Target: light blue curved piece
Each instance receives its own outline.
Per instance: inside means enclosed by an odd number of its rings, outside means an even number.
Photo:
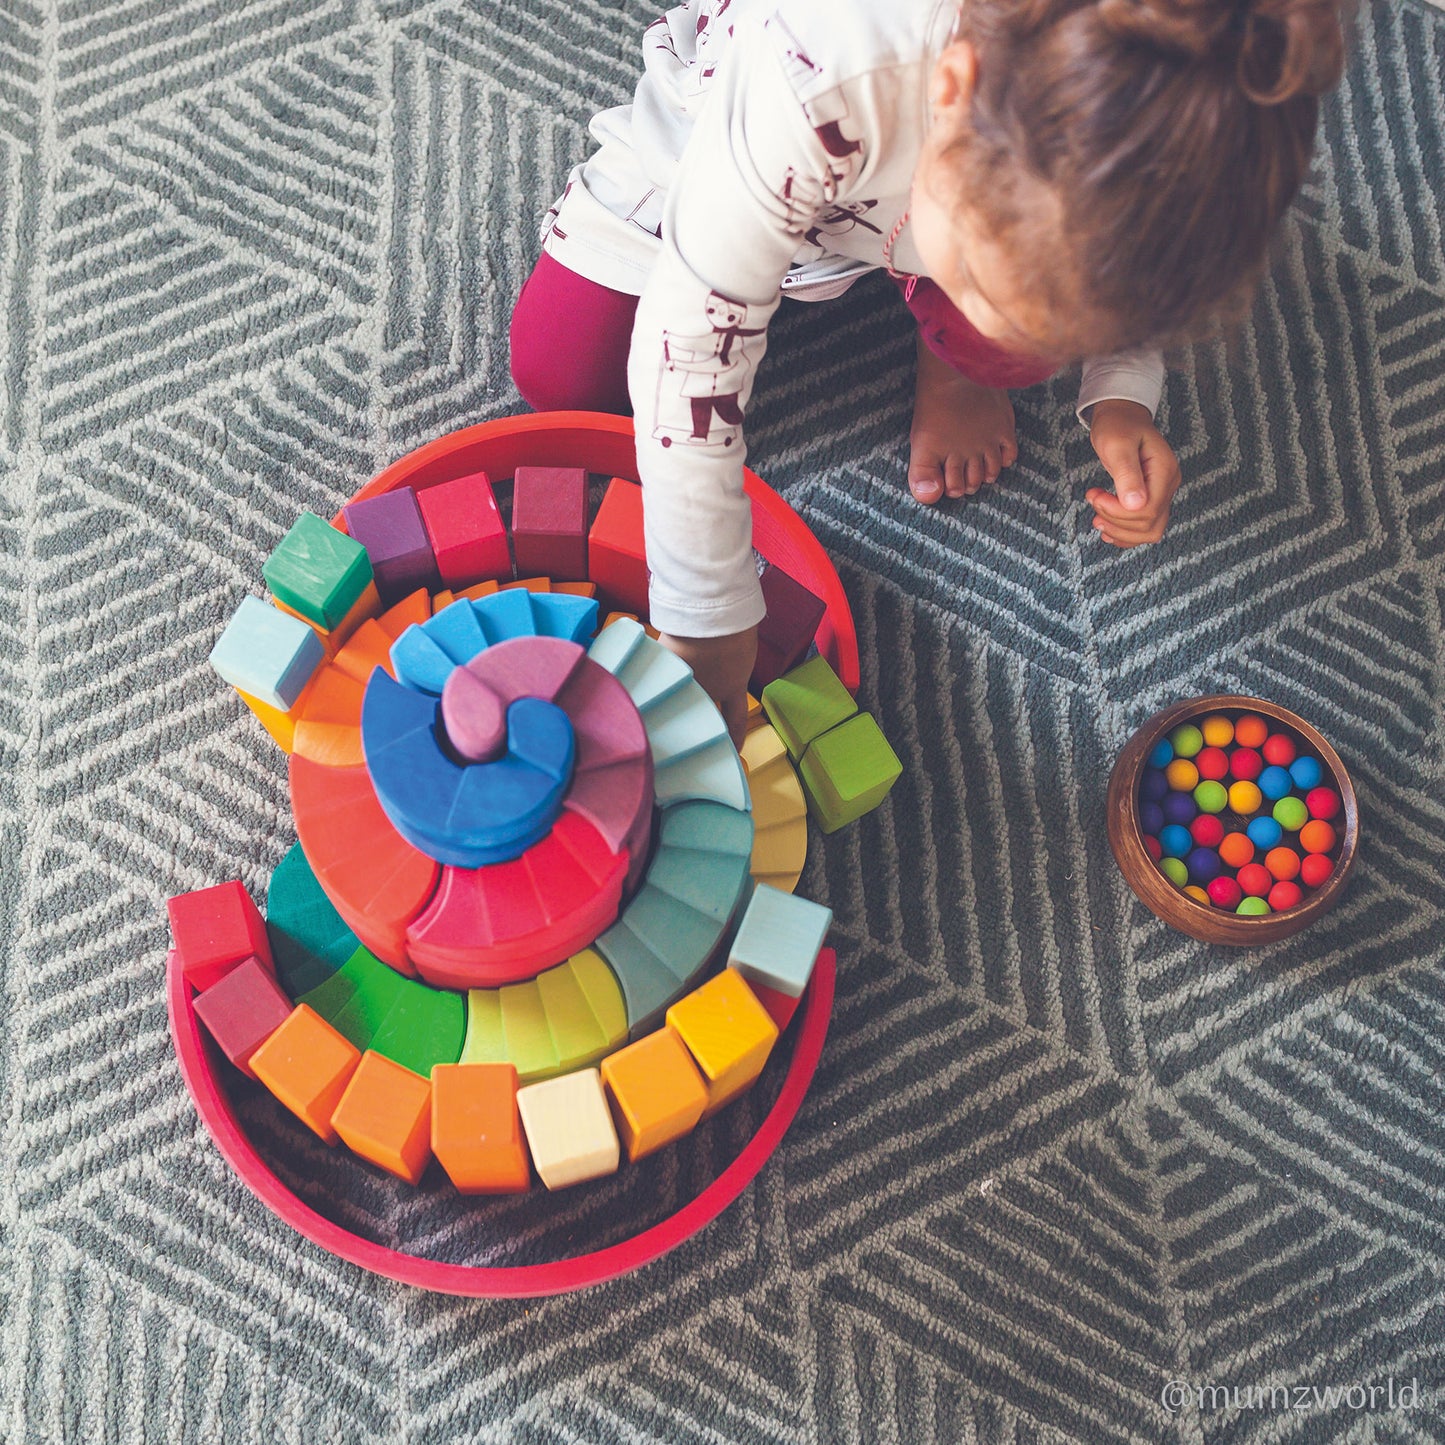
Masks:
[[[488,639],[478,621],[471,603],[464,598],[453,602],[420,626],[430,639],[459,666],[468,663],[488,646]]]
[[[534,622],[538,635],[555,637],[587,646],[596,632],[599,608],[596,599],[565,593],[533,593],[530,598]]]
[[[474,600],[471,605],[489,645],[513,638],[537,635],[529,594],[525,589],[514,588],[506,591],[500,591]]]
[[[397,681],[408,688],[440,698],[447,679],[457,664],[425,631],[425,624],[415,623],[405,629],[392,645],[390,655]]]
[[[636,620],[629,618],[620,618],[602,629],[588,650],[589,659],[616,676],[642,642],[648,640],[644,629]]]
[[[645,635],[615,674],[642,714],[694,680],[689,666],[671,650]]]
[[[401,835],[416,848],[442,863],[471,869],[513,859],[547,835],[561,808],[571,776],[576,741],[564,711],[539,699],[521,699],[508,710],[508,753],[495,761],[471,764],[454,761],[442,744],[439,700],[398,683],[378,668],[367,685],[362,707],[362,744],[366,765],[383,810]]]

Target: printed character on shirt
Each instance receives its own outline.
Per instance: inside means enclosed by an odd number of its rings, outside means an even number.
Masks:
[[[664,372],[660,379],[656,422],[652,433],[667,447],[676,437],[701,446],[731,446],[743,422],[742,400],[750,364],[739,338],[762,335],[765,328],[744,328],[748,307],[713,291],[706,297],[705,308],[711,332],[701,335],[681,335],[663,330]],[[680,388],[673,397],[664,395],[668,376],[680,377]],[[691,410],[685,421],[678,402],[685,402]],[[713,426],[715,417],[725,424],[720,428]]]

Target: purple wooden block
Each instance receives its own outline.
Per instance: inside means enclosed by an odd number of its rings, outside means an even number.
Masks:
[[[767,613],[759,626],[757,659],[749,688],[758,697],[766,685],[787,673],[805,657],[826,612],[826,603],[776,566],[768,566],[760,580]]]
[[[413,489],[403,488],[345,506],[344,517],[351,536],[366,548],[382,603],[390,605],[422,587],[435,591],[441,584],[436,561]]]
[[[293,1011],[292,1003],[271,974],[255,957],[246,960],[195,998],[194,1009],[226,1056],[249,1077],[255,1077],[249,1061],[252,1054]]]

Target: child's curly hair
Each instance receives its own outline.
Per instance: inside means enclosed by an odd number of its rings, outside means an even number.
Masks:
[[[1029,228],[1062,228],[1073,275],[1061,275],[1041,265],[1029,282],[1061,305],[1084,308],[1108,334],[1113,347],[1182,340],[1211,315],[1240,313],[1265,268],[1270,237],[1305,176],[1318,122],[1319,98],[1339,81],[1344,61],[1344,0],[965,0],[955,34],[973,45],[979,64],[970,125],[948,148],[961,191],[1020,256],[1058,254],[1057,246],[1029,246]],[[1056,202],[1045,220],[1020,177],[1042,181]]]

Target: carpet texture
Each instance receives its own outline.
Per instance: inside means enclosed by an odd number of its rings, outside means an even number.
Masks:
[[[586,145],[585,121],[633,87],[645,0],[192,0],[0,4],[0,904],[6,995],[0,1071],[0,1437],[8,1441],[1000,1442],[1445,1440],[1445,482],[1445,16],[1415,0],[1366,7],[1345,86],[1329,104],[1318,159],[1247,330],[1177,359],[1161,418],[1187,474],[1166,541],[1122,556],[1095,541],[1083,492],[1098,476],[1065,379],[1018,397],[1022,457],[1004,485],[977,501],[919,510],[903,490],[912,340],[891,286],[870,283],[833,306],[784,308],[756,402],[751,459],[813,525],[843,574],[862,641],[863,696],[906,763],[887,806],[811,850],[802,890],[835,909],[840,983],[830,1037],[811,1095],[774,1161],[724,1218],[671,1256],[618,1283],[555,1301],[473,1303],[415,1293],[327,1258],[278,1222],[237,1182],[199,1126],[169,1047],[162,990],[167,895],[240,875],[257,895],[293,838],[280,756],[204,661],[213,638],[301,508],[328,513],[387,461],[442,432],[520,409],[506,374],[505,320],[536,250],[536,219]],[[1219,690],[1269,697],[1312,718],[1349,762],[1362,802],[1363,852],[1343,905],[1303,937],[1249,954],[1199,945],[1155,922],[1124,888],[1104,840],[1104,783],[1132,727],[1172,699]],[[647,1170],[541,1202],[461,1207],[453,1196],[408,1190],[320,1149],[258,1097],[245,1105],[254,1131],[305,1197],[355,1228],[443,1259],[526,1259],[603,1244],[692,1195],[746,1139],[766,1097],[730,1112]]]

